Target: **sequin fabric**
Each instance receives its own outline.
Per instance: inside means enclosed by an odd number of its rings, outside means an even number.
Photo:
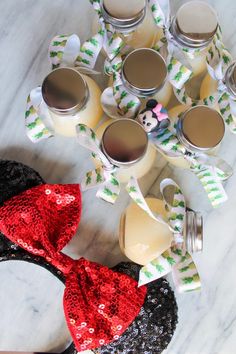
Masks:
[[[35,171],[31,168],[21,163],[14,161],[4,160],[0,160],[0,206],[5,201],[18,194],[28,189],[33,187],[44,183],[42,177]]]
[[[0,209],[0,231],[13,242],[34,255],[42,257],[48,262],[53,265],[63,273],[66,279],[66,287],[64,297],[64,307],[66,319],[75,345],[78,351],[95,348],[118,339],[139,313],[146,297],[146,287],[137,288],[137,282],[128,276],[84,259],[74,260],[60,252],[61,250],[75,234],[81,216],[81,198],[79,185],[55,185],[43,184],[27,190],[7,200]]]
[[[107,345],[95,350],[94,353],[99,354],[160,354],[168,345],[174,333],[178,320],[178,309],[174,294],[167,280],[162,278],[147,285],[147,296],[139,314],[133,322],[119,339]],[[132,263],[121,263],[112,269],[126,274],[138,280],[138,277],[140,266]]]

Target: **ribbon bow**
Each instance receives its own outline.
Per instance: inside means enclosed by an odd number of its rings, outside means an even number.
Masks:
[[[76,34],[68,35],[59,35],[53,38],[49,47],[49,59],[52,69],[63,67],[72,67],[74,68],[83,74],[97,74],[99,73],[93,70],[99,54],[103,45],[103,34],[100,30],[98,33],[89,39],[82,45],[79,38]],[[27,106],[25,116],[25,123],[26,133],[30,140],[35,143],[53,136],[53,129],[49,111],[47,106],[43,100],[41,87],[37,87],[31,91],[27,99]]]
[[[83,124],[79,124],[76,129],[79,144],[93,152],[92,153],[92,157],[101,165],[93,171],[87,172],[85,180],[81,182],[81,187],[83,191],[97,186],[101,186],[97,192],[96,196],[108,202],[114,204],[120,192],[120,185],[119,181],[116,176],[116,171],[117,167],[111,164],[100,148],[100,142],[93,130]]]
[[[236,99],[232,95],[228,88],[225,84],[224,80],[226,72],[229,66],[232,62],[232,57],[228,50],[225,47],[222,41],[222,36],[220,26],[213,40],[211,45],[208,50],[206,59],[208,72],[213,79],[217,82],[217,92],[209,96],[199,100],[190,98],[184,86],[182,89],[174,89],[175,95],[179,101],[179,102],[189,106],[204,105],[211,106],[217,104],[219,105],[219,108],[225,122],[229,127],[231,132],[235,134],[236,132]]]
[[[106,267],[84,259],[74,260],[62,253],[61,251],[74,235],[78,226],[81,214],[81,197],[79,185],[55,185],[43,184],[28,190],[6,201],[0,209],[0,231],[10,240],[34,255],[41,256],[63,273],[65,280],[64,305],[65,317],[75,345],[78,351],[83,351],[87,349],[93,349],[116,340],[127,328],[138,314],[146,296],[146,287],[138,288],[136,281],[126,275],[112,271]]]
[[[101,101],[104,111],[110,116],[115,118],[119,117],[126,118],[133,118],[136,114],[140,106],[140,100],[136,96],[129,93],[123,84],[121,77],[121,73],[122,61],[121,52],[125,45],[125,43],[122,39],[116,32],[111,24],[106,23],[102,15],[102,8],[100,0],[90,0],[96,13],[97,13],[100,25],[101,26],[100,31],[102,31],[104,35],[103,47],[106,53],[107,57],[106,62],[105,60],[104,70],[106,74],[113,77],[113,87],[109,87],[104,90],[101,97]]]
[[[153,49],[160,51],[165,46],[167,46],[168,54],[166,60],[167,61],[168,77],[170,83],[173,87],[177,89],[181,89],[184,85],[190,78],[192,74],[191,66],[189,62],[186,58],[186,53],[192,58],[197,50],[190,50],[186,48],[181,48],[175,40],[170,31],[171,20],[170,11],[170,5],[169,0],[159,1],[161,0],[148,0],[151,11],[156,25],[163,30],[163,35],[160,39],[155,45]],[[166,16],[160,5],[161,1],[163,3],[163,7],[166,11]]]
[[[184,196],[178,185],[172,179],[164,179],[160,185],[160,189],[167,212],[168,221],[166,221],[162,216],[153,213],[147,204],[136,181],[132,179],[127,187],[127,191],[136,204],[146,212],[151,218],[168,226],[173,233],[173,237],[174,241],[172,247],[167,250],[158,257],[154,259],[141,268],[139,276],[139,286],[146,284],[172,272],[174,282],[176,287],[179,292],[185,292],[200,289],[201,285],[199,276],[196,267],[190,254],[185,251],[184,246],[184,239],[183,235],[185,222],[186,205]],[[175,190],[172,205],[167,202],[164,196],[164,189],[168,186],[174,186]]]
[[[232,168],[223,160],[216,157],[212,157],[205,155],[207,154],[192,153],[186,150],[186,149],[181,143],[178,138],[175,134],[175,131],[171,131],[168,129],[164,130],[150,135],[153,143],[157,148],[163,152],[168,154],[173,157],[183,157],[188,163],[192,172],[197,176],[204,188],[211,203],[213,207],[217,207],[228,199],[225,191],[221,182],[227,179],[232,175]]]

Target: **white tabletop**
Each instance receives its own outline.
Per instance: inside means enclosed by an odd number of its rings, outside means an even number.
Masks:
[[[50,68],[47,58],[48,41],[56,34],[78,33],[82,41],[89,37],[93,14],[89,0],[0,0],[0,44],[1,48],[0,85],[0,94],[2,107],[0,115],[0,158],[20,161],[36,169],[48,183],[79,183],[84,173],[93,166],[88,157],[89,153],[78,146],[76,140],[57,137],[35,145],[28,140],[24,132],[24,114],[26,98],[30,90],[40,84]],[[190,172],[173,169],[160,158],[157,167],[152,173],[148,181],[143,181],[145,192],[154,183],[149,191],[150,195],[158,195],[159,183],[163,177],[172,176],[183,189],[189,206],[202,212],[204,216],[204,252],[195,258],[202,280],[202,292],[182,295],[176,294],[179,308],[179,323],[172,341],[165,354],[234,354],[236,341],[236,308],[235,304],[236,292],[235,280],[236,264],[235,220],[236,216],[236,173],[225,185],[230,200],[216,210],[212,209],[201,186]],[[42,351],[56,349],[69,338],[60,303],[64,287],[44,270],[38,270],[32,265],[10,262],[0,264],[0,302],[1,306],[0,327],[0,350]],[[111,206],[95,198],[95,191],[90,191],[83,194],[83,213],[79,231],[65,251],[77,259],[82,255],[88,259],[112,266],[124,259],[119,248],[117,230],[121,213],[129,203],[129,199],[124,190],[116,204]],[[218,11],[226,45],[231,49],[232,54],[236,56],[236,2],[232,0],[211,0]],[[236,137],[227,132],[226,137],[218,153],[235,167],[236,161]],[[105,80],[99,79],[99,83],[103,86]],[[180,2],[175,1],[173,6],[177,7]],[[39,277],[35,282],[34,273]]]

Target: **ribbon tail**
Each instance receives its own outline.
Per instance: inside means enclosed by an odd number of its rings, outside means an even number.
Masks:
[[[95,170],[87,172],[85,177],[83,181],[81,183],[81,187],[82,191],[85,191],[89,189],[93,188],[102,184],[106,181],[104,174],[104,171],[102,167],[99,167],[95,169]]]
[[[185,255],[181,257],[181,259],[179,263],[173,267],[172,274],[173,279],[176,289],[179,293],[189,292],[199,290],[201,289],[201,284],[200,277],[195,264],[190,254],[186,253]]]
[[[25,115],[25,125],[26,133],[29,139],[34,143],[36,143],[53,136],[53,133],[49,129],[44,122],[47,120],[46,114],[50,115],[45,104],[44,106],[42,96],[41,87],[36,87],[38,88],[33,89],[29,95],[27,99],[27,105]]]
[[[101,188],[100,187],[96,195],[99,198],[109,203],[114,204],[116,201],[120,193],[120,184],[114,173],[106,171],[105,172],[106,177],[105,182]]]
[[[216,173],[214,168],[210,166],[208,166],[208,167],[200,171],[198,171],[194,170],[194,172],[200,181],[204,188],[211,203],[214,208],[225,202],[228,198],[226,193],[223,187],[222,183],[219,179]]]
[[[225,92],[226,93],[221,94],[219,98],[218,102],[220,109],[220,111],[223,117],[225,122],[229,127],[232,133],[236,134],[236,120],[232,112],[236,111],[236,101],[235,101],[231,99],[230,98],[229,94]]]
[[[180,49],[177,49],[174,45],[172,46],[176,48],[173,50],[173,54],[168,56],[167,61],[167,65],[169,81],[174,88],[178,89],[182,89],[186,82],[191,78],[192,74],[192,70],[190,70],[187,66],[183,64],[184,60],[185,59],[181,60],[177,59],[176,52],[175,54],[176,51],[180,52]],[[181,53],[181,56],[184,57],[184,53]]]
[[[71,34],[73,35],[58,35],[53,38],[49,46],[49,60],[52,66],[52,69],[59,68],[60,66],[73,67],[76,59],[80,51],[80,41],[79,37],[75,34]]]
[[[98,33],[83,43],[83,44],[80,48],[79,54],[78,55],[75,61],[75,65],[81,66],[81,65],[90,69],[94,68],[98,57],[100,52],[103,47],[104,37],[104,32],[101,28]]]

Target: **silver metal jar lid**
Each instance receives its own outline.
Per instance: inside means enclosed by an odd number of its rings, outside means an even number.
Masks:
[[[206,151],[215,147],[220,143],[224,136],[225,130],[225,126],[224,121],[220,113],[214,109],[208,107],[206,106],[200,105],[191,108],[182,114],[177,123],[177,135],[182,144],[189,150],[198,151]]]
[[[102,7],[102,14],[106,22],[112,25],[117,31],[121,32],[125,32],[133,30],[137,26],[142,22],[146,14],[146,0],[131,0],[127,1],[121,0],[122,1],[112,0],[103,0]]]
[[[185,246],[187,251],[191,253],[200,252],[203,250],[203,219],[201,213],[193,211],[194,210],[188,209],[186,211],[186,217],[185,222],[186,220],[185,229]]]
[[[102,150],[110,162],[114,165],[120,167],[129,167],[143,158],[147,150],[148,142],[148,137],[146,133],[140,124],[133,120],[129,119],[119,119],[110,124],[103,133],[102,140],[101,144]]]
[[[165,82],[167,75],[167,68],[166,63],[162,56],[159,53],[152,49],[145,48],[141,48],[133,51],[127,55],[123,63],[122,70],[122,80],[127,89],[133,94],[137,96],[143,97],[148,97],[153,95],[159,91],[163,86]]]
[[[181,45],[188,48],[202,48],[206,46],[210,43],[218,28],[218,20],[216,12],[209,4],[203,1],[189,1],[181,6],[173,19],[170,30],[176,41]]]
[[[225,76],[224,80],[226,85],[229,90],[230,94],[236,98],[236,62],[233,62],[228,68],[225,74]]]
[[[79,110],[83,108],[87,101],[89,96],[89,92],[87,84],[81,75],[75,69],[69,68],[58,68],[49,73],[43,82],[42,87],[42,91],[43,99],[51,111],[59,115],[76,114]]]

